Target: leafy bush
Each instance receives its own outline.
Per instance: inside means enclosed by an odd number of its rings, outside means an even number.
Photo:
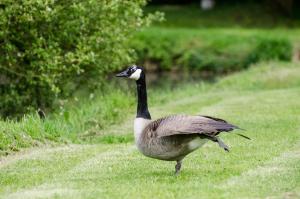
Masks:
[[[279,60],[288,61],[291,59],[292,51],[292,46],[290,42],[286,39],[261,39],[258,43],[256,47],[253,51],[250,57],[251,60],[252,58],[255,62],[263,60]]]
[[[246,53],[242,51],[239,53],[231,52],[227,52],[215,50],[208,47],[198,48],[187,50],[185,52],[180,58],[177,62],[177,64],[184,66],[184,67],[201,71],[210,71],[220,73],[225,72],[242,69],[249,65]]]
[[[159,64],[162,69],[170,69],[172,66],[174,57],[176,54],[176,48],[177,42],[175,37],[179,35],[175,34],[176,35],[171,35],[167,32],[168,33],[157,31],[153,31],[150,29],[146,30],[148,31],[139,32],[141,33],[137,34],[131,42],[131,46],[136,50],[137,58],[142,62],[148,59]]]
[[[146,0],[135,0],[127,1],[115,0],[105,1],[91,0],[87,1],[73,0],[42,0],[38,1],[34,0],[16,1],[5,0],[1,3],[0,12],[0,97],[0,114],[5,115],[17,112],[21,113],[25,111],[27,107],[50,107],[57,95],[68,95],[79,86],[84,83],[92,87],[99,85],[105,74],[122,66],[132,61],[132,50],[127,47],[127,39],[138,29],[153,18],[151,16],[143,17],[142,7]]]
[[[130,42],[135,49],[141,64],[145,62],[155,62],[163,70],[169,70],[173,68],[183,68],[202,71],[207,71],[216,73],[220,73],[243,69],[247,67],[251,64],[266,60],[279,60],[286,61],[291,59],[292,55],[292,46],[290,40],[275,37],[271,38],[267,35],[253,34],[247,35],[237,32],[229,34],[226,32],[211,30],[199,31],[184,29],[178,30],[152,28],[140,33]]]

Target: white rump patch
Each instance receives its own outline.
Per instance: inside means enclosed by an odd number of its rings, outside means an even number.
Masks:
[[[195,150],[205,144],[208,140],[207,139],[203,139],[197,138],[193,140],[188,143],[188,146],[190,150]]]
[[[129,78],[131,79],[138,80],[140,77],[142,70],[141,69],[137,69],[134,73],[131,74]]]

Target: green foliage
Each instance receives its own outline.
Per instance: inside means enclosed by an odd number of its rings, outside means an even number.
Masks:
[[[173,40],[179,35],[175,34],[170,34],[163,31],[161,32],[156,30],[148,29],[145,31],[141,32],[134,37],[131,42],[131,46],[136,50],[137,58],[140,59],[140,62],[150,59],[154,62],[158,64],[164,69],[169,69],[171,68],[173,63],[173,59],[176,53],[176,46],[177,42]]]
[[[261,39],[258,43],[256,47],[253,51],[250,58],[251,59],[256,62],[258,61],[265,60],[278,60],[289,61],[291,60],[292,50],[292,46],[290,42],[286,39],[270,39],[264,38],[266,39]]]
[[[292,47],[291,42],[287,39],[279,38],[275,36],[271,37],[266,34],[259,34],[255,32],[251,34],[244,34],[238,31],[234,31],[229,32],[222,29],[216,29],[199,31],[190,29],[177,29],[155,28],[150,28],[145,31],[137,34],[131,42],[137,53],[140,64],[148,61],[157,63],[161,69],[182,68],[217,73],[221,73],[243,69],[254,63],[267,60],[280,60],[287,61],[291,59],[292,55]]]
[[[145,0],[122,1],[118,0],[104,1],[92,0],[88,1],[70,0],[55,1],[51,0],[39,0],[14,1],[6,0],[1,2],[0,15],[0,97],[0,114],[5,115],[17,112],[21,113],[26,111],[26,107],[50,107],[58,94],[67,96],[82,84],[86,84],[92,87],[99,86],[106,74],[132,61],[132,50],[127,47],[127,39],[138,29],[151,20],[153,16],[145,18],[141,7],[145,4]]]
[[[177,63],[186,67],[192,69],[203,71],[209,71],[213,72],[220,73],[236,70],[240,70],[248,66],[252,63],[247,61],[247,54],[241,50],[239,53],[232,52],[228,50],[229,51],[216,50],[212,48],[208,47],[198,48],[186,50],[184,54],[180,58]]]

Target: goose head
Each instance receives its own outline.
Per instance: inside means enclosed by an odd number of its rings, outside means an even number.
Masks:
[[[117,74],[116,77],[123,77],[135,80],[137,81],[141,79],[145,78],[145,74],[143,68],[141,67],[139,67],[135,65],[131,66],[130,66],[125,70]]]

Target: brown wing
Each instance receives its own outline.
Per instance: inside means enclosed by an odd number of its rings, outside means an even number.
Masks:
[[[157,137],[162,137],[181,134],[200,134],[210,136],[214,136],[223,131],[227,132],[238,128],[237,126],[230,124],[225,121],[220,119],[207,116],[196,116],[178,115],[174,115],[159,119],[154,121],[148,125],[148,129],[155,133]]]

